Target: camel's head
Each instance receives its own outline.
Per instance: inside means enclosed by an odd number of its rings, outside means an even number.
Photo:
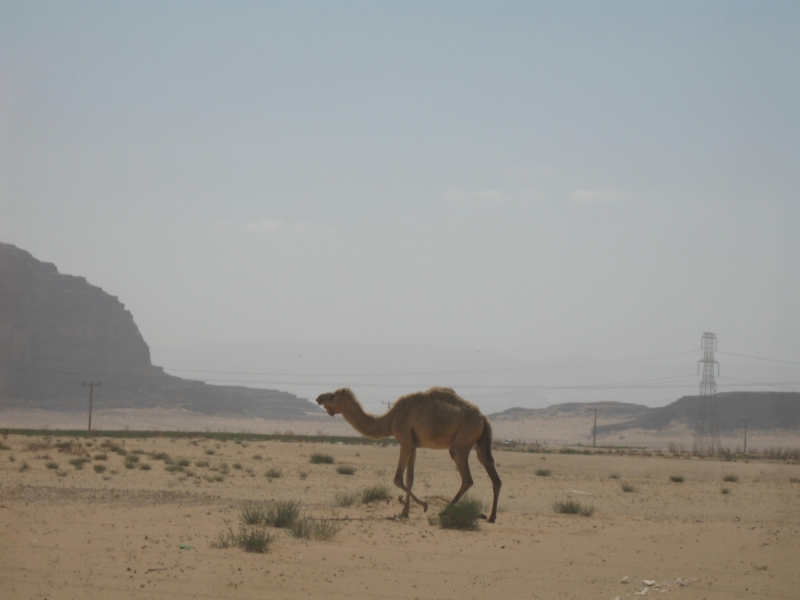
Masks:
[[[331,416],[342,413],[342,403],[348,390],[346,388],[342,388],[332,393],[325,393],[320,395],[317,399],[317,403],[323,407],[328,413]]]

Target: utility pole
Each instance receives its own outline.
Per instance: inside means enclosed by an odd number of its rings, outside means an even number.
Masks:
[[[593,447],[596,447],[596,436],[597,416],[597,412],[602,410],[595,407],[593,410],[594,410],[594,415],[593,436]]]
[[[743,419],[744,425],[744,454],[747,454],[747,423],[752,419]]]
[[[703,358],[698,361],[698,373],[700,364],[703,364],[702,380],[700,384],[698,403],[698,412],[695,430],[694,451],[702,453],[708,451],[713,453],[719,451],[720,447],[719,426],[717,412],[717,386],[715,380],[715,365],[717,374],[719,374],[719,364],[714,357],[714,352],[717,347],[717,339],[714,333],[705,332],[702,337],[701,347],[703,351]]]
[[[387,411],[390,410],[393,404],[393,402],[391,401],[382,401],[381,403],[387,406]]]
[[[87,383],[83,382],[82,385],[85,386],[90,387],[89,406],[88,427],[88,431],[91,432],[92,409],[93,397],[93,387],[100,387],[100,382],[95,383],[91,382]]]

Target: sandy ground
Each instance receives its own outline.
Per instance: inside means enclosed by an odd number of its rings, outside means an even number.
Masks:
[[[341,418],[331,418],[326,414],[317,419],[290,421],[212,417],[183,410],[157,409],[119,409],[98,411],[93,413],[93,429],[100,431],[105,430],[207,431],[211,432],[351,436],[356,435],[352,427]],[[588,413],[584,415],[569,414],[555,418],[533,418],[513,420],[495,420],[492,424],[495,440],[511,439],[531,443],[537,442],[552,445],[592,445],[592,415]],[[632,429],[597,437],[596,445],[657,448],[666,449],[670,443],[683,446],[687,451],[693,447],[693,430],[684,424],[659,431]],[[87,425],[87,413],[63,413],[39,410],[5,409],[0,412],[0,428],[71,429],[85,429]],[[748,431],[748,449],[800,448],[800,431],[772,431]],[[721,437],[722,447],[735,450],[743,447],[743,431]],[[617,422],[598,416],[598,426]]]
[[[430,524],[420,507],[413,506],[410,520],[390,520],[400,509],[395,493],[392,501],[337,507],[336,493],[356,492],[375,483],[391,484],[398,447],[173,439],[165,438],[114,440],[129,452],[140,450],[140,463],[152,464],[151,470],[125,469],[123,457],[106,449],[107,460],[96,459],[104,439],[97,438],[82,447],[93,460],[78,470],[67,462],[76,455],[60,452],[45,439],[8,435],[0,452],[0,587],[2,598],[400,598],[412,600],[431,598],[636,598],[646,579],[657,583],[645,595],[686,599],[799,597],[800,464],[620,456],[593,456],[494,451],[504,483],[496,525],[484,523],[474,532],[443,530]],[[267,554],[250,554],[238,548],[216,549],[209,544],[230,525],[236,528],[243,502],[299,500],[310,516],[338,518],[342,529],[330,542],[301,540],[277,529]],[[432,504],[429,514],[441,509],[458,488],[459,478],[446,451],[419,451],[415,491]],[[555,514],[552,502],[570,497],[597,508],[592,517]],[[147,456],[158,451],[191,462],[190,473],[167,473],[164,461]],[[476,497],[490,500],[491,484],[472,454]],[[337,464],[309,464],[314,452],[331,453]],[[354,465],[355,475],[337,474],[336,466]],[[208,481],[224,472],[223,462],[229,465],[223,481]],[[264,474],[272,468],[282,472],[272,480]],[[670,475],[684,475],[684,483],[671,483]],[[725,474],[737,475],[738,482],[722,482]],[[623,492],[621,483],[633,484],[635,492]],[[550,470],[550,476],[536,476],[540,469]]]

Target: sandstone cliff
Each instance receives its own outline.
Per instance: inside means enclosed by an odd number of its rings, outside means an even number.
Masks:
[[[81,382],[101,381],[96,404],[97,408],[182,408],[200,413],[255,416],[267,419],[307,419],[323,413],[317,406],[285,392],[228,386],[214,386],[170,376],[151,364],[149,349],[133,319],[132,315],[117,298],[90,284],[84,278],[60,274],[55,265],[39,261],[27,252],[12,245],[0,243],[0,407],[38,408],[64,411],[85,410],[86,394]]]

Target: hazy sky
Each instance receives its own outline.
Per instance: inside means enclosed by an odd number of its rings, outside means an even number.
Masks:
[[[523,353],[531,357],[633,357],[697,349],[702,331],[714,331],[727,351],[800,362],[800,2],[716,2],[34,2],[0,2],[0,241],[13,243],[122,299],[151,346],[176,347],[197,343],[294,341],[427,344]]]

